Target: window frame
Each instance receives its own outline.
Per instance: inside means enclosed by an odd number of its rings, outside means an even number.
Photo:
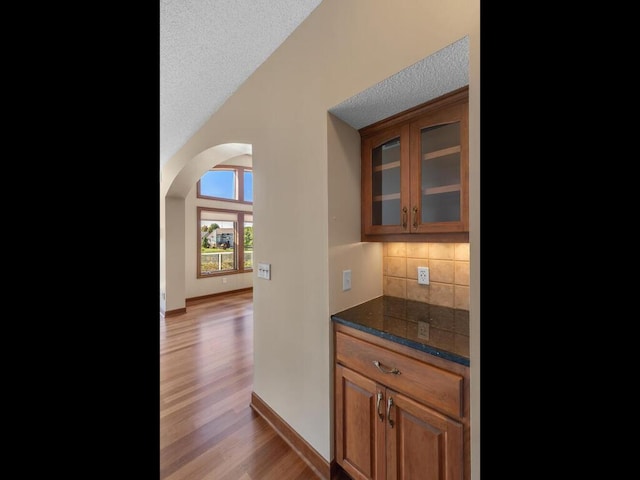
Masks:
[[[252,172],[252,168],[243,166],[233,165],[225,165],[221,166],[217,166],[210,169],[209,171],[232,171],[234,172],[236,199],[232,199],[221,197],[216,197],[202,194],[201,189],[201,180],[197,180],[197,190],[196,194],[197,198],[227,202],[239,204],[253,205],[253,201],[247,201],[244,197],[245,193],[244,176],[245,172]]]
[[[253,212],[233,209],[225,209],[203,206],[197,206],[197,216],[196,220],[197,232],[196,238],[197,244],[197,255],[196,276],[198,279],[203,278],[208,278],[245,273],[249,273],[253,271],[253,267],[249,268],[245,268],[244,264],[245,256],[244,241],[245,219],[245,215],[253,216]],[[201,222],[203,210],[214,213],[233,214],[237,216],[234,222],[234,243],[233,248],[235,269],[220,271],[209,273],[202,273],[201,266],[202,254]],[[253,218],[248,222],[253,224]]]

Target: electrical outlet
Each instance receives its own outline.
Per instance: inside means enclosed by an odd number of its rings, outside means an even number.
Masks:
[[[343,280],[342,291],[346,291],[351,289],[351,270],[345,270],[341,273],[343,273]]]
[[[418,267],[418,284],[423,284],[428,285],[429,283],[429,268],[427,267]]]
[[[427,340],[429,339],[429,323],[422,321],[418,321],[418,337],[422,339]]]

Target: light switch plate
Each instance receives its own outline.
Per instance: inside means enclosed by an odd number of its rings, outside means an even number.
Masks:
[[[272,266],[268,263],[258,263],[258,278],[262,278],[268,280],[270,280],[270,268]]]

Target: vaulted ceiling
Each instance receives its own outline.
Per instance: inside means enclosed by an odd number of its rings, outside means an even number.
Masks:
[[[242,84],[320,4],[320,0],[161,0],[160,11],[160,163],[161,167],[191,138]],[[468,63],[469,48],[468,37],[464,37],[328,110],[357,129],[469,84]]]
[[[316,0],[160,0],[160,166],[164,165],[207,121],[238,88],[280,45],[322,1]]]

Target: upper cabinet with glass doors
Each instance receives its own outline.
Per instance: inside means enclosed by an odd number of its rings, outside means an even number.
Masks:
[[[409,241],[468,242],[468,86],[451,93],[361,129],[362,148],[362,241]]]

